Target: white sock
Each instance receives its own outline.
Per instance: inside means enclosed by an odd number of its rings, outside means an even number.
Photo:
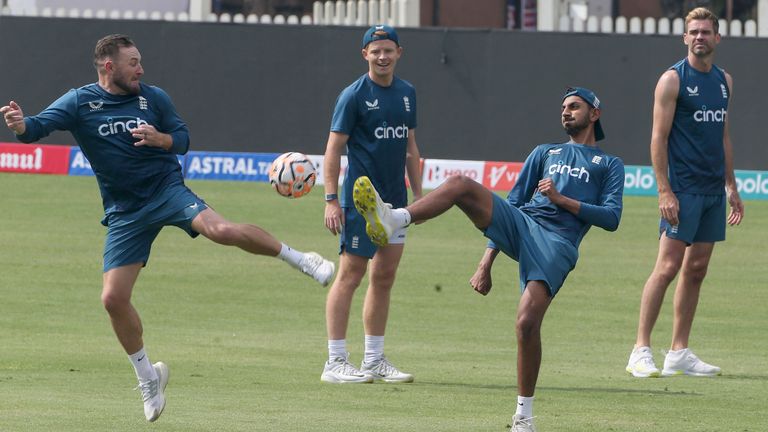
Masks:
[[[300,268],[300,263],[303,257],[303,253],[292,248],[283,243],[282,244],[282,248],[277,257],[286,262],[290,265],[295,268]]]
[[[346,359],[348,355],[346,348],[346,339],[341,339],[339,340],[328,340],[329,361],[332,361],[337,358],[342,358]]]
[[[687,349],[688,348],[682,348],[684,349],[676,350],[669,350],[666,355],[673,358],[678,358],[682,357],[685,353]]]
[[[411,222],[411,216],[409,212],[404,208],[397,208],[399,209],[394,209],[390,212],[400,227],[404,227],[408,226]]]
[[[533,408],[534,396],[529,397],[525,397],[518,395],[517,399],[517,403],[516,414],[521,416],[525,418],[529,418],[533,417],[532,412]]]
[[[383,357],[384,343],[384,336],[379,336],[365,335],[365,342],[364,363],[371,363],[375,362],[379,360]]]
[[[128,356],[135,370],[137,378],[141,381],[148,381],[157,379],[157,375],[143,347],[142,349],[135,353]]]

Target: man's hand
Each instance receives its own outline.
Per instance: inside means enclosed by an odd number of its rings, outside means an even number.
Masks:
[[[473,287],[475,291],[485,296],[489,293],[492,287],[492,278],[490,269],[486,267],[481,265],[479,266],[474,275],[470,278],[469,283]]]
[[[169,151],[172,146],[172,137],[169,135],[158,131],[154,126],[147,124],[143,124],[135,128],[130,131],[133,137],[134,138],[140,140],[136,142],[135,141],[134,146],[141,146],[158,147]]]
[[[26,130],[23,113],[19,105],[15,101],[10,101],[8,105],[0,108],[0,112],[3,116],[7,127],[17,135],[22,135]]]
[[[678,217],[679,215],[679,204],[678,200],[673,192],[669,191],[659,193],[659,208],[661,217],[667,221],[672,226],[678,225],[679,221]]]
[[[334,235],[340,234],[344,223],[344,215],[339,203],[338,199],[326,202],[325,213],[325,227]]]
[[[744,206],[739,194],[735,187],[731,189],[727,189],[727,196],[728,202],[731,208],[727,221],[729,225],[733,226],[735,225],[739,225],[744,215]]]
[[[553,204],[558,205],[560,204],[562,196],[555,186],[554,181],[550,178],[542,178],[538,183],[538,189],[541,194],[549,199]]]

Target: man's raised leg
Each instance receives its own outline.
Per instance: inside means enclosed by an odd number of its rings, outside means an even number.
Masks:
[[[375,188],[368,177],[363,176],[357,179],[354,184],[353,195],[356,209],[366,219],[367,225],[366,229],[373,242],[379,246],[386,246],[389,237],[396,229],[407,226],[412,222],[419,222],[428,220],[438,216],[455,205],[459,207],[469,218],[477,228],[484,229],[490,224],[493,210],[493,193],[475,181],[465,176],[451,176],[439,187],[404,209],[392,209],[391,205],[383,202]]]
[[[314,252],[300,252],[275,239],[272,235],[265,230],[255,225],[230,222],[209,207],[198,214],[192,222],[192,228],[207,238],[219,244],[239,247],[239,248],[252,254],[278,257],[303,273],[311,277],[324,286],[330,283],[335,271],[335,264]]]

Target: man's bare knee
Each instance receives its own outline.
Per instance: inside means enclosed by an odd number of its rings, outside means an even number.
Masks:
[[[113,291],[103,290],[101,297],[101,301],[106,311],[111,315],[115,313],[119,313],[125,308],[130,305],[130,299],[124,295],[118,294]]]
[[[452,175],[447,178],[445,182],[447,187],[456,192],[457,195],[462,195],[466,194],[470,192],[472,187],[476,182],[468,176],[462,175]]]

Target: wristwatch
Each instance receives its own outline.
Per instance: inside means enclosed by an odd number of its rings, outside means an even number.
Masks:
[[[338,199],[338,195],[335,193],[329,193],[325,194],[325,201],[327,202],[332,201]]]

